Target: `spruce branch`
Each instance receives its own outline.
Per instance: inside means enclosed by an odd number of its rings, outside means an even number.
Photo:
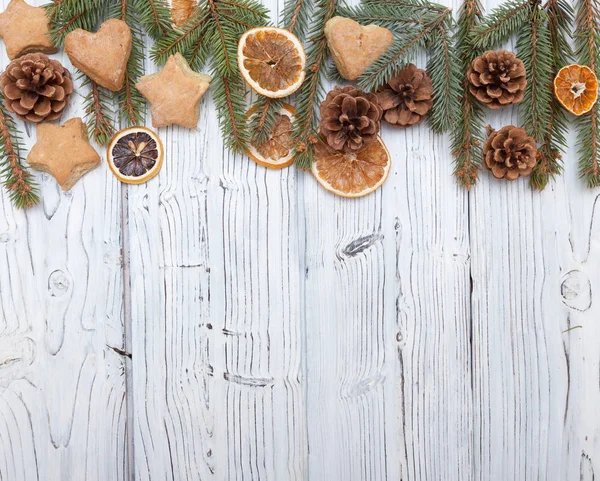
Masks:
[[[113,121],[112,119],[111,110],[108,106],[110,99],[109,94],[86,76],[82,75],[83,81],[83,86],[89,88],[89,92],[84,99],[83,107],[89,134],[99,145],[106,145],[114,133]]]
[[[552,97],[550,115],[547,119],[547,131],[538,150],[539,157],[530,178],[530,187],[535,190],[544,190],[550,180],[563,172],[562,155],[566,147],[567,121],[564,110],[556,98]],[[552,70],[551,74],[552,80],[562,67],[571,62],[573,54],[569,41],[570,33],[570,27],[573,17],[573,11],[571,5],[563,0],[548,0],[546,6],[550,39]],[[551,82],[547,87],[550,92],[554,89]]]
[[[135,7],[135,2],[124,0],[119,0],[111,5],[109,16],[126,22],[131,31],[132,39],[132,48],[128,62],[123,86],[116,96],[118,104],[119,120],[123,121],[129,126],[140,125],[144,123],[146,110],[146,101],[135,86],[140,77],[144,74],[144,47],[143,34],[139,30],[137,26],[140,22],[138,13]]]
[[[39,194],[35,180],[31,173],[24,166],[21,156],[22,148],[20,136],[15,123],[5,109],[3,96],[0,93],[0,174],[2,177],[2,183],[8,191],[10,200],[16,208],[26,208],[35,205],[39,200]]]
[[[531,0],[509,0],[491,12],[489,16],[485,17],[480,24],[476,25],[469,36],[469,41],[474,48],[485,50],[493,49],[506,42],[525,25],[529,18],[532,5]]]
[[[548,16],[547,12],[539,7],[538,0],[533,0],[528,21],[522,26],[516,47],[519,58],[523,61],[527,75],[527,84],[523,101],[519,104],[519,111],[521,115],[523,127],[536,142],[542,143],[549,132],[549,125],[548,121],[552,112],[552,92],[549,88],[553,80],[553,61]]]
[[[199,44],[205,44],[204,40],[209,29],[208,20],[210,17],[210,12],[204,2],[203,2],[196,6],[187,21],[177,29],[170,28],[167,34],[159,39],[155,44],[151,51],[150,56],[153,61],[159,65],[164,65],[170,56],[176,53],[180,53],[189,60],[189,56],[193,53]]]
[[[450,37],[446,28],[440,25],[432,34],[430,41],[430,49],[432,53],[428,63],[427,70],[433,84],[433,105],[428,117],[429,124],[434,131],[439,133],[446,132],[453,128],[456,117],[460,108],[459,99],[461,95],[461,75],[460,66]]]
[[[295,159],[298,166],[305,169],[311,166],[314,155],[314,147],[317,140],[317,116],[316,107],[323,92],[322,82],[328,54],[327,41],[324,34],[324,29],[326,22],[335,15],[337,0],[318,0],[313,17],[315,22],[308,36],[311,40],[307,52],[307,64],[306,77],[299,94],[296,109],[293,137],[296,147],[297,154]]]
[[[460,105],[452,140],[452,148],[455,159],[454,173],[460,185],[468,189],[476,184],[482,156],[482,142],[481,133],[483,129],[483,116],[480,106],[474,101],[469,89],[469,85],[466,74],[470,64],[477,54],[477,50],[473,49],[469,41],[469,36],[481,17],[481,7],[478,0],[465,0],[461,8],[458,21],[458,27],[455,37],[455,41],[458,57],[458,62],[462,75]]]
[[[428,17],[426,24],[421,28],[411,25],[406,25],[402,34],[396,35],[393,44],[374,62],[368,67],[364,73],[360,75],[357,82],[359,87],[365,90],[372,91],[385,84],[401,70],[405,65],[411,61],[417,49],[427,47],[427,41],[430,35],[435,32],[449,20],[451,13],[451,8],[447,9],[432,17]]]
[[[105,14],[107,9],[109,0],[52,0],[52,2],[44,6],[47,15],[50,21],[50,33],[52,41],[56,46],[63,46],[65,38],[70,32],[78,28],[81,28],[88,31],[93,31]]]
[[[132,5],[138,16],[139,23],[143,29],[147,32],[150,37],[157,40],[168,34],[171,30],[172,18],[171,12],[168,3],[164,0],[133,0]]]
[[[600,39],[598,32],[600,28],[598,0],[578,0],[576,9],[575,24],[575,55],[581,64],[587,65],[600,79]],[[579,168],[580,176],[585,179],[589,188],[600,187],[600,149],[598,132],[600,112],[600,107],[597,102],[590,112],[581,116],[578,121],[578,145],[580,145],[579,154]]]

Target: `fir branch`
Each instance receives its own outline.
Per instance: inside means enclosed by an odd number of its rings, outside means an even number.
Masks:
[[[516,47],[519,58],[523,61],[527,75],[527,84],[523,101],[519,104],[519,111],[521,115],[523,128],[540,144],[549,132],[548,119],[551,117],[553,93],[548,87],[552,84],[553,77],[552,72],[553,61],[547,12],[539,8],[538,0],[533,0],[533,7],[530,11],[530,19],[522,26]]]
[[[460,64],[457,60],[451,39],[448,34],[446,29],[441,26],[433,32],[430,42],[431,56],[429,60],[427,69],[433,85],[433,105],[428,117],[429,124],[434,131],[439,133],[449,131],[454,125],[455,119],[460,108],[459,99],[461,95],[461,77]]]
[[[78,28],[81,28],[88,31],[93,31],[106,13],[109,0],[54,0],[49,4],[45,5],[47,15],[50,21],[50,34],[53,43],[58,46],[63,46],[65,38],[70,32]]]
[[[415,12],[428,13],[440,13],[446,10],[447,6],[427,1],[428,0],[362,0],[362,5],[368,6],[366,5],[394,6],[407,9],[408,14],[410,17],[410,12],[415,13]]]
[[[39,192],[34,178],[24,165],[20,154],[23,150],[20,137],[15,122],[5,109],[3,95],[0,93],[0,174],[2,177],[2,183],[8,191],[10,200],[16,208],[26,208],[31,207],[39,202]]]
[[[563,169],[561,153],[566,149],[567,122],[565,112],[556,98],[552,97],[550,114],[547,120],[547,131],[538,150],[539,155],[538,160],[530,177],[530,185],[532,189],[540,191],[545,189],[549,181],[562,173]],[[558,70],[571,61],[573,53],[568,39],[570,35],[570,27],[573,17],[573,11],[570,4],[562,0],[548,0],[546,7],[550,40],[552,69],[551,74],[552,79],[556,76]],[[547,87],[548,91],[553,92],[552,81]]]
[[[82,75],[84,77],[83,86],[89,88],[89,92],[84,99],[83,106],[90,136],[100,145],[105,145],[114,134],[114,130],[111,110],[108,106],[109,98],[107,93],[93,81],[87,77]]]
[[[252,135],[252,143],[260,144],[268,140],[276,124],[276,114],[282,110],[284,103],[281,99],[274,99],[260,96],[251,108],[255,109],[249,117],[249,122],[248,127]]]
[[[576,26],[575,33],[575,54],[580,63],[588,66],[600,79],[600,38],[598,33],[600,29],[598,0],[578,0],[575,21]],[[589,188],[600,187],[600,149],[598,131],[600,116],[600,107],[597,102],[590,112],[579,118],[578,125],[578,145],[580,145],[579,154],[579,168],[580,176],[585,179]]]
[[[323,72],[326,68],[328,49],[324,31],[325,23],[335,15],[337,0],[317,0],[316,9],[313,16],[316,20],[309,34],[311,41],[307,50],[307,68],[305,80],[300,90],[296,107],[295,121],[293,137],[297,147],[296,164],[300,167],[305,169],[311,166],[314,155],[314,146],[317,140],[317,119],[316,106],[323,93],[322,80]]]
[[[462,75],[462,81],[460,103],[455,129],[453,130],[452,147],[455,163],[454,173],[460,185],[468,189],[476,184],[482,156],[482,144],[481,133],[483,129],[483,116],[480,106],[474,102],[469,90],[469,86],[466,74],[470,64],[478,52],[470,46],[469,38],[470,32],[475,28],[481,16],[481,7],[478,0],[465,0],[461,8],[458,21],[458,27],[455,37],[455,42],[458,54],[458,61]]]
[[[170,56],[176,53],[180,53],[189,60],[189,56],[206,37],[209,25],[208,20],[210,17],[210,12],[207,7],[206,3],[202,2],[195,8],[187,21],[183,25],[176,29],[171,28],[168,33],[157,41],[151,51],[150,56],[153,61],[159,65],[164,65]]]
[[[166,0],[133,0],[132,5],[138,16],[139,23],[149,36],[156,40],[160,39],[166,35],[171,31],[172,17],[170,9]]]
[[[360,88],[371,91],[376,89],[387,82],[393,77],[412,59],[417,48],[425,48],[429,35],[438,30],[438,28],[446,22],[451,14],[451,9],[449,8],[432,18],[422,29],[411,25],[406,25],[402,34],[396,36],[392,45],[374,62],[368,67],[364,73],[359,76],[357,83]]]
[[[140,93],[135,86],[138,80],[144,73],[144,45],[143,36],[137,26],[139,23],[139,17],[138,13],[135,9],[135,3],[127,0],[120,0],[111,5],[109,16],[126,22],[131,31],[132,37],[132,48],[128,62],[123,86],[116,96],[118,104],[119,120],[124,122],[129,126],[139,125],[144,123],[146,110],[146,102],[144,97]]]
[[[304,40],[305,34],[309,28],[310,14],[312,10],[312,0],[287,0],[284,5],[281,17],[281,25],[295,35],[301,40]]]
[[[511,36],[519,31],[529,19],[532,4],[531,0],[509,0],[495,9],[474,28],[469,37],[469,41],[473,47],[483,50],[487,50],[495,48],[509,40]]]
[[[240,25],[230,21],[222,15],[219,4],[219,0],[207,0],[210,16],[209,26],[210,32],[208,39],[212,54],[211,67],[214,88],[213,93],[217,109],[221,130],[227,147],[239,153],[243,152],[250,140],[246,125],[244,85],[237,63],[237,46],[239,38],[244,30]],[[238,15],[244,15],[256,23],[260,22],[266,23],[268,15],[265,9],[256,2],[237,0],[235,4],[243,6],[238,9]]]

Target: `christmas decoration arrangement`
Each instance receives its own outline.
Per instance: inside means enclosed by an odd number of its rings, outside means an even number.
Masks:
[[[450,8],[424,0],[363,0],[354,8],[334,0],[286,0],[279,26],[269,26],[268,12],[255,0],[164,0],[53,0],[43,8],[30,6],[23,0],[12,0],[0,15],[0,34],[11,61],[0,76],[0,154],[4,184],[17,208],[31,206],[39,200],[34,178],[26,169],[19,137],[22,121],[37,124],[38,141],[26,158],[31,168],[48,172],[67,190],[85,173],[98,165],[100,158],[89,142],[87,133],[99,146],[108,144],[107,162],[112,173],[124,183],[137,184],[156,176],[163,163],[164,150],[157,134],[143,126],[148,103],[154,129],[174,124],[196,130],[202,97],[211,89],[225,146],[269,168],[284,168],[295,162],[298,167],[311,170],[319,184],[344,197],[359,197],[375,190],[386,180],[392,159],[380,134],[381,122],[404,130],[426,121],[435,133],[451,132],[457,181],[468,190],[476,184],[483,166],[494,179],[512,180],[528,176],[531,187],[540,191],[563,170],[561,153],[565,149],[567,124],[577,124],[581,174],[590,188],[600,186],[598,78],[600,67],[599,12],[595,0],[508,0],[485,16],[478,0],[464,0],[455,22]],[[486,112],[515,106],[519,112],[517,125],[486,127]],[[75,87],[85,94],[85,119],[62,119]],[[48,56],[62,48],[80,75],[76,76]],[[148,57],[161,68],[156,74],[144,75],[144,60]],[[324,76],[339,84],[324,96]],[[415,63],[417,52],[428,52],[427,65]],[[516,37],[516,52],[504,49],[509,40]],[[144,34],[155,43],[145,52]]]

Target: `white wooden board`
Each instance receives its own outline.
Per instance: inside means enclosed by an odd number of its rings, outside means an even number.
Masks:
[[[13,210],[4,191],[0,203],[0,481],[108,480],[425,481],[593,481],[600,470],[600,297],[600,194],[586,189],[577,176],[575,138],[565,158],[566,175],[541,194],[531,192],[525,181],[501,183],[485,174],[470,194],[458,188],[453,180],[449,140],[421,126],[406,130],[382,130],[393,157],[392,174],[382,189],[364,199],[340,199],[320,188],[310,174],[294,170],[268,171],[223,149],[210,92],[203,101],[197,131],[169,127],[160,131],[168,152],[159,177],[142,186],[120,186],[104,164],[64,194],[48,175],[36,174],[42,184],[43,204],[26,212]],[[496,127],[519,121],[513,111],[487,118]],[[66,116],[82,115],[78,95]],[[274,0],[266,3],[276,17],[281,6]],[[28,147],[36,141],[33,129],[26,138]]]

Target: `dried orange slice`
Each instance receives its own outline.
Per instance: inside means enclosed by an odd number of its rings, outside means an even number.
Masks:
[[[297,37],[285,29],[272,27],[258,27],[245,32],[240,39],[238,46],[238,63],[241,74],[252,89],[264,96],[272,98],[279,98],[287,96],[296,91],[301,85],[305,76],[304,70],[306,62],[305,52]]]
[[[387,179],[391,165],[391,156],[382,139],[378,136],[377,141],[372,142],[356,153],[349,153],[334,150],[321,141],[316,146],[315,156],[312,166],[312,173],[320,184],[328,190],[338,195],[351,198],[364,196],[378,189]]]
[[[140,184],[147,181],[156,175],[162,166],[164,154],[163,146],[157,134],[149,129],[136,126],[119,131],[110,141],[107,150],[108,165],[112,172],[121,182],[131,184]]]
[[[578,116],[590,111],[596,102],[598,95],[598,80],[595,74],[588,66],[573,64],[561,68],[554,80],[554,88],[555,96],[563,106],[570,112]]]
[[[295,110],[291,105],[283,104],[281,110],[275,114],[276,120],[271,137],[264,142],[260,143],[251,142],[246,151],[247,155],[258,164],[267,167],[275,169],[280,169],[288,166],[292,164],[294,160],[295,152],[292,146],[293,116]],[[248,112],[249,118],[254,112],[257,107],[253,107]]]
[[[189,18],[191,14],[193,9],[197,4],[196,0],[170,0],[171,8],[171,13],[173,22],[176,26],[180,26],[184,24]]]

